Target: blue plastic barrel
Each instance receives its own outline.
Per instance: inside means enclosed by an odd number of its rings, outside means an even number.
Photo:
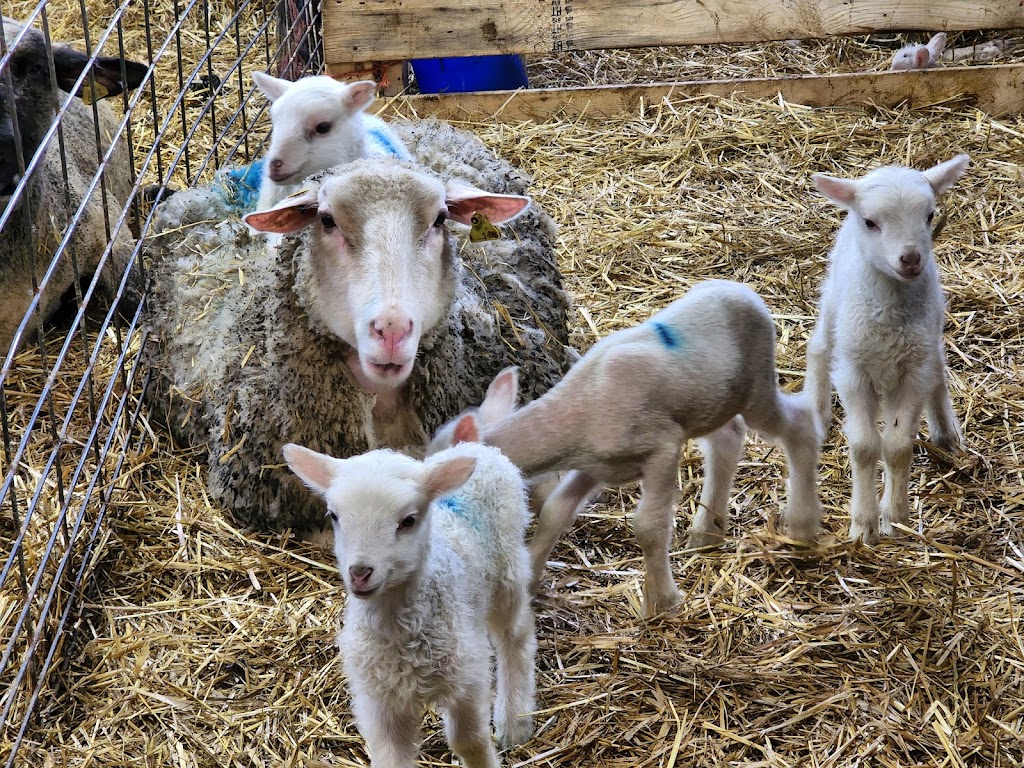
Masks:
[[[527,74],[521,55],[489,55],[483,56],[412,60],[411,64],[421,93],[464,92],[494,90],[511,90],[528,86]]]

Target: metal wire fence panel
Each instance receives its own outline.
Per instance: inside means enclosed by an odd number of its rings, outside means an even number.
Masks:
[[[148,0],[142,1],[54,0],[4,5],[0,68],[0,422],[2,429],[0,521],[0,758],[8,766],[19,764],[18,752],[29,726],[62,701],[61,669],[69,664],[83,640],[82,608],[103,569],[106,539],[104,520],[140,459],[141,403],[147,373],[140,364],[146,273],[141,244],[150,227],[152,206],[171,189],[209,180],[218,168],[257,157],[267,134],[266,100],[256,93],[249,73],[257,69],[293,78],[323,69],[317,5],[299,0]]]

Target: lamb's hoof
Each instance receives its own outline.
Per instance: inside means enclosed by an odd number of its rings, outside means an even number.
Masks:
[[[876,526],[862,526],[855,523],[851,523],[849,538],[852,542],[859,542],[868,545],[874,545],[879,543],[880,539],[879,532]]]
[[[496,728],[496,736],[498,744],[500,750],[505,750],[518,745],[524,744],[532,737],[534,728],[532,716],[519,716],[510,718],[503,724],[498,724]]]
[[[888,537],[892,538],[902,536],[903,532],[894,526],[894,523],[905,526],[909,526],[909,515],[905,519],[900,516],[896,516],[888,517],[884,515],[879,527],[879,532],[880,536]]]
[[[712,530],[691,530],[686,541],[686,550],[692,550],[721,546],[726,539],[722,533]]]
[[[930,437],[929,441],[932,445],[940,450],[955,456],[961,455],[966,452],[966,444],[962,436],[956,431],[951,433],[938,433],[934,437]]]
[[[671,591],[663,594],[653,599],[649,598],[645,598],[643,605],[643,617],[648,618],[656,614],[667,612],[673,610],[681,604],[682,600],[682,596],[680,592],[673,587]]]
[[[792,526],[786,530],[787,537],[795,542],[798,546],[805,547],[815,547],[817,536],[819,532],[819,525],[812,526]]]

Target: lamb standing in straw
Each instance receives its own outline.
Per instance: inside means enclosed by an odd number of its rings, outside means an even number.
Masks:
[[[908,488],[914,438],[925,410],[932,442],[945,449],[960,449],[964,439],[947,390],[943,339],[944,299],[933,251],[932,229],[937,197],[951,188],[967,167],[969,156],[962,154],[922,172],[902,167],[883,167],[853,181],[816,173],[813,179],[818,191],[848,212],[831,253],[821,297],[819,319],[808,346],[806,389],[814,398],[820,421],[827,427],[831,414],[831,391],[833,382],[847,415],[844,429],[849,442],[853,481],[849,538],[875,544],[880,534],[893,535],[895,523],[907,524],[910,519]],[[880,457],[885,467],[885,483],[881,506],[881,528],[876,487],[877,464]],[[880,416],[884,424],[881,436],[877,426]]]

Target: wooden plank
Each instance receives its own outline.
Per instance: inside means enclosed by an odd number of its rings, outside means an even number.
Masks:
[[[511,123],[527,120],[542,121],[554,115],[602,117],[638,112],[642,105],[658,104],[666,97],[677,99],[704,96],[740,96],[759,99],[775,99],[780,96],[788,102],[816,107],[875,104],[884,107],[893,107],[905,102],[913,106],[924,106],[963,97],[973,105],[995,116],[1024,112],[1024,63],[988,66],[952,67],[918,71],[855,73],[732,80],[710,80],[648,85],[607,86],[559,89],[537,89],[411,96],[380,103],[380,111],[386,115],[429,116],[456,121],[499,121]]]
[[[328,62],[519,53],[528,54],[592,49],[816,38],[893,30],[968,30],[1024,27],[1024,3],[1019,0],[758,0],[473,0],[467,3],[450,0],[323,0],[325,57]]]
[[[402,92],[406,86],[404,68],[404,62],[398,61],[387,62],[356,62],[344,64],[327,64],[325,73],[330,76],[341,80],[350,81],[365,79],[372,79],[377,82],[379,95],[384,96],[393,96]]]

